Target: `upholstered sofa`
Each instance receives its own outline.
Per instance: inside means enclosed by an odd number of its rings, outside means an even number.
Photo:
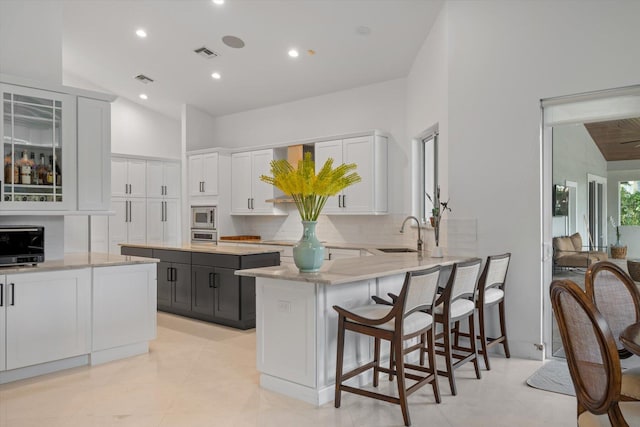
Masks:
[[[591,250],[584,250],[582,243],[582,237],[578,232],[570,236],[561,236],[553,238],[554,262],[554,267],[570,267],[587,268],[593,263],[600,261],[607,260],[608,256],[606,252]]]

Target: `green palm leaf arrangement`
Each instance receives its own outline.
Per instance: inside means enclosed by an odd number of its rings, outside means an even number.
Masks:
[[[305,153],[303,160],[299,161],[296,170],[287,160],[281,159],[271,161],[271,172],[273,176],[262,175],[260,179],[264,182],[274,185],[284,193],[292,197],[303,221],[316,221],[328,198],[337,194],[347,187],[361,181],[361,177],[354,171],[357,167],[355,163],[347,164],[342,164],[332,170],[333,159],[329,158],[317,174],[315,172],[315,164],[311,157],[311,153]]]

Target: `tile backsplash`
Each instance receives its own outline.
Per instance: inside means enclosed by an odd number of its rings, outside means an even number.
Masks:
[[[317,233],[320,240],[335,243],[358,243],[373,244],[396,245],[414,247],[417,239],[417,229],[408,227],[402,235],[399,230],[406,215],[396,214],[375,216],[369,215],[321,215],[318,220]],[[236,229],[241,230],[243,234],[259,235],[265,240],[299,240],[302,233],[302,227],[299,214],[294,205],[286,206],[290,215],[276,217],[268,216],[244,217],[241,223],[236,223]],[[427,247],[433,247],[433,230],[425,230],[426,235]]]

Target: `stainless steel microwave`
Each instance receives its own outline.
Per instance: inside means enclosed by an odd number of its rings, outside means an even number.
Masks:
[[[5,225],[0,227],[0,265],[36,264],[44,261],[45,257],[44,252],[44,227],[40,226],[29,226]]]
[[[215,230],[217,226],[216,214],[217,210],[216,206],[191,206],[191,229],[210,230]]]

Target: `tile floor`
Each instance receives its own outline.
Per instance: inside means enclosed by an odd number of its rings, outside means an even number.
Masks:
[[[167,314],[158,313],[158,339],[152,342],[150,354],[89,368],[82,367],[0,386],[0,427],[44,426],[48,427],[129,426],[187,427],[196,426],[402,426],[402,417],[398,406],[344,393],[342,409],[335,409],[331,403],[318,408],[259,388],[255,361],[255,331],[239,331]],[[451,397],[446,379],[440,379],[443,401],[435,405],[430,387],[424,387],[410,397],[410,412],[414,426],[575,426],[575,398],[529,388],[523,381],[540,366],[540,362],[498,357],[492,359],[492,371],[483,371],[483,380],[476,380],[470,365],[457,371],[459,395]]]

